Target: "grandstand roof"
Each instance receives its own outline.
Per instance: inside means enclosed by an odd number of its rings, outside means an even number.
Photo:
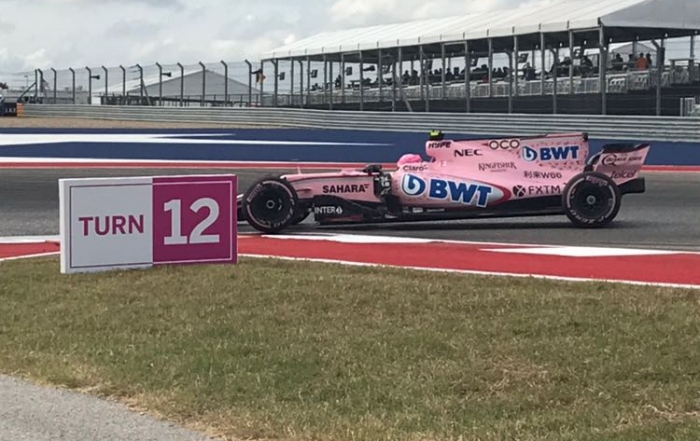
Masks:
[[[663,37],[666,33],[670,37],[694,35],[700,28],[700,0],[549,0],[508,10],[361,28],[321,33],[281,47],[262,55],[264,60],[309,56],[316,59],[325,54],[334,54],[423,45],[437,45],[443,43],[511,38],[516,35],[525,36],[542,33],[554,34],[559,33],[568,34],[568,30],[595,33],[602,23],[609,31],[606,35],[614,41],[642,40]],[[537,44],[538,38],[523,39],[521,49],[527,50]]]

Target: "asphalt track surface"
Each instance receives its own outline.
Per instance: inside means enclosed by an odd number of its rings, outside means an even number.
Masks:
[[[558,216],[402,224],[367,225],[348,227],[318,227],[309,220],[287,232],[338,232],[354,234],[395,236],[517,244],[617,247],[695,251],[700,251],[700,173],[670,173],[651,172],[642,174],[647,180],[646,194],[625,196],[620,213],[614,223],[608,228],[597,230],[583,230],[574,228],[564,216]],[[189,174],[235,173],[239,176],[239,192],[243,192],[254,180],[266,175],[282,173],[278,171],[215,169],[182,170],[152,169],[66,169],[20,170],[0,169],[0,236],[39,235],[55,235],[59,233],[58,178],[122,176],[143,176]],[[242,223],[239,229],[242,233],[254,231]]]

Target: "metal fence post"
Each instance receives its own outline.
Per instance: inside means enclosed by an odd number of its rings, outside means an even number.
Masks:
[[[41,69],[37,69],[39,76],[39,93],[40,93],[42,97],[42,101],[43,103],[44,93],[45,95],[44,79],[43,70]]]
[[[553,55],[554,55],[552,70],[553,71],[552,75],[553,83],[553,114],[558,114],[558,75],[559,53],[559,48],[556,48]]]
[[[397,100],[400,99],[405,105],[408,101],[404,99],[403,75],[404,64],[403,55],[403,50],[400,45],[397,50],[397,57],[398,71],[399,69],[398,76],[398,89],[397,91],[398,95]]]
[[[245,60],[244,60],[248,67],[248,107],[252,107],[252,77],[253,73],[252,69],[252,65],[247,59]]]
[[[657,74],[656,97],[656,115],[661,117],[662,111],[662,88],[663,74],[665,62],[665,48],[663,42],[659,44],[654,40],[652,40],[652,43],[655,47],[657,51]]]
[[[429,77],[430,73],[428,71],[426,78],[425,59],[424,45],[420,45],[420,50],[421,77],[421,90],[422,92],[425,85],[425,92],[424,96],[425,100],[425,112],[430,112],[431,90],[431,86],[429,82]]]
[[[341,78],[341,104],[345,104],[345,94],[346,74],[346,70],[345,55],[346,54],[342,53],[340,54],[341,60],[341,74],[340,72]]]
[[[326,103],[327,98],[328,100],[328,66],[327,57],[324,53],[323,58],[323,86],[324,106]]]
[[[493,48],[493,39],[489,37],[488,42],[488,79],[489,83],[488,90],[489,90],[488,95],[490,98],[493,97],[493,69],[494,71],[493,64],[494,57]]]
[[[360,111],[364,111],[364,65],[363,52],[361,51],[359,52],[360,68]]]
[[[544,96],[545,94],[546,74],[545,76],[546,53],[545,49],[546,45],[545,35],[542,31],[540,34],[540,41],[541,63],[541,76],[540,81],[541,91],[541,95]],[[534,58],[533,60],[533,68],[534,66]]]
[[[378,50],[377,75],[379,86],[379,102],[383,104],[383,85],[384,81],[383,66],[383,54],[381,49]]]
[[[446,52],[445,43],[441,43],[441,49],[442,67],[441,80],[442,84],[441,97],[444,100],[446,97],[446,61]]]
[[[306,57],[307,67],[307,84],[306,99],[307,105],[310,105],[311,101],[311,69],[311,60],[309,56]]]
[[[259,75],[260,81],[260,87],[259,85],[260,95],[259,104],[262,108],[265,104],[264,103],[264,93],[265,88],[264,79],[265,79],[264,70],[265,61],[261,59],[260,66],[260,77]],[[258,77],[256,75],[256,81]]]
[[[72,75],[72,102],[75,106],[76,102],[76,79],[75,70],[71,67],[69,69]]]
[[[569,69],[569,95],[575,95],[574,80],[574,34],[573,30],[569,30],[569,58],[570,62]]]
[[[422,44],[419,48],[419,66],[420,74],[419,79],[420,99],[423,100],[425,99],[424,85],[425,81],[424,54],[423,48]]]
[[[158,105],[162,107],[162,101],[163,97],[162,94],[163,72],[162,65],[158,62],[155,63],[159,70],[159,100]]]
[[[179,61],[177,64],[180,69],[180,107],[184,107],[184,77],[185,79],[184,71],[184,67]]]
[[[606,75],[607,61],[607,45],[605,41],[605,32],[604,27],[601,23],[599,30],[599,48],[600,52],[599,65],[599,77],[601,100],[601,111],[602,115],[607,115],[607,79]]]
[[[466,110],[467,114],[471,112],[471,60],[469,48],[469,43],[466,39],[464,44],[465,58],[465,90]]]
[[[300,108],[304,108],[304,84],[303,65],[303,61],[304,60],[300,59],[298,60],[299,66],[300,88],[299,92],[300,104]]]
[[[516,77],[513,72],[514,57],[517,57],[517,54],[513,51],[507,51],[508,57],[510,79],[509,77],[508,106],[508,112],[509,114],[513,113],[513,107],[514,85],[514,77]],[[516,61],[517,65],[517,59]]]
[[[53,104],[57,104],[57,73],[56,69],[52,68],[51,67],[51,71],[53,72]]]
[[[223,60],[221,60],[221,64],[223,64],[224,68],[224,78],[225,76],[224,83],[224,107],[228,107],[229,95],[228,96],[229,82],[229,74],[228,67],[227,63]]]
[[[205,106],[206,94],[206,68],[205,64],[200,61],[199,64],[202,68],[202,97],[201,106],[203,107]]]
[[[104,104],[107,104],[108,93],[108,68],[103,65],[102,68],[104,72],[105,76],[105,80],[104,78],[105,84],[105,95]]]
[[[290,58],[290,100],[289,104],[292,108],[294,106],[294,102],[295,92],[294,88],[295,84],[295,67],[294,58]]]
[[[139,87],[139,94],[140,100],[139,105],[143,105],[144,85],[143,72],[143,68],[139,65],[141,64],[136,64],[136,66],[139,71],[140,84]]]
[[[400,76],[397,76],[397,60],[392,57],[392,67],[391,65],[392,73],[392,112],[396,112],[397,90],[397,79],[400,80]]]
[[[273,106],[278,108],[279,79],[279,69],[278,62],[280,61],[275,59],[271,61],[274,67],[274,78],[273,101]]]
[[[329,83],[330,101],[330,110],[333,110],[334,91],[333,66],[333,62],[332,60],[328,62],[329,70],[329,77],[328,79]]]
[[[119,66],[122,71],[122,103],[126,103],[126,81],[127,83],[126,74],[126,68],[122,65]]]
[[[92,72],[90,68],[86,66],[86,70],[88,71],[89,80],[88,99],[88,104],[92,104]]]
[[[510,72],[513,79],[512,80],[513,96],[517,97],[519,94],[519,39],[517,35],[515,35],[513,43],[514,47],[513,52],[513,62],[514,66],[511,67]]]

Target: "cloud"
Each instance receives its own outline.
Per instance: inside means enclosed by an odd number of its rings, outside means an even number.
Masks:
[[[127,36],[137,37],[141,38],[151,36],[157,34],[162,27],[162,25],[141,19],[137,19],[133,20],[122,20],[114,23],[105,30],[104,35],[107,39],[116,36],[122,37]]]
[[[16,27],[16,25],[12,23],[2,20],[0,20],[0,34],[5,35],[6,35],[10,34],[15,31]]]
[[[470,0],[464,1],[444,0],[336,0],[329,9],[329,15],[333,23],[344,26],[365,26],[433,18],[437,18],[468,14],[478,12],[492,11],[500,8],[520,4],[523,0]]]
[[[154,8],[179,9],[183,9],[184,5],[181,0],[33,0],[37,3],[43,2],[48,4],[67,5],[72,5],[81,4],[85,6],[89,5],[93,7],[97,6],[98,7],[103,4],[132,4],[141,5]]]

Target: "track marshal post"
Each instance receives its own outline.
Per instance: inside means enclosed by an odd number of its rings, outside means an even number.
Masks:
[[[59,179],[61,255],[61,274],[148,268],[159,265],[237,263],[237,212],[236,207],[237,175],[199,175],[191,176],[79,179]]]

